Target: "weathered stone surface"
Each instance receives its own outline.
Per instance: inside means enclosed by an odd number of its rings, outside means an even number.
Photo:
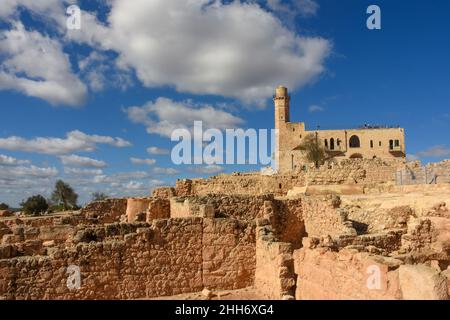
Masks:
[[[0,210],[0,217],[10,217],[14,216],[14,213],[12,211],[8,210]]]
[[[402,265],[399,269],[399,283],[402,293],[403,300],[448,300],[448,295],[447,278],[434,269],[423,265]]]

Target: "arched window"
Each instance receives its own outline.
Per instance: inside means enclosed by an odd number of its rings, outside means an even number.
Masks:
[[[373,148],[374,148],[374,144],[372,139],[370,142],[370,147]]]
[[[325,147],[329,148],[328,147],[328,141],[329,140],[325,139],[324,140]]]
[[[350,148],[360,148],[360,140],[358,136],[354,135],[350,137],[349,144]]]
[[[335,142],[334,138],[331,138],[330,141],[330,150],[334,150],[335,148]]]

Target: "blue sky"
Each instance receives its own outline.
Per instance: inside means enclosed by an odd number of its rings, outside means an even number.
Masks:
[[[441,160],[450,156],[449,136],[450,132],[450,48],[447,17],[450,5],[447,0],[379,1],[350,0],[246,1],[188,1],[175,0],[133,1],[117,0],[109,1],[9,0],[0,2],[0,201],[16,205],[27,196],[38,193],[48,196],[57,178],[68,181],[80,195],[80,203],[88,201],[92,192],[102,191],[112,196],[147,195],[156,186],[173,184],[177,178],[206,176],[220,172],[255,170],[256,166],[174,166],[167,153],[174,145],[167,134],[172,128],[192,126],[193,120],[202,120],[209,127],[273,128],[272,89],[279,84],[288,85],[292,96],[291,121],[305,121],[308,128],[338,129],[357,126],[365,123],[399,125],[406,129],[407,153],[425,162]],[[82,9],[82,30],[67,30],[65,9],[74,2]],[[375,3],[381,8],[382,30],[368,30],[366,8]]]

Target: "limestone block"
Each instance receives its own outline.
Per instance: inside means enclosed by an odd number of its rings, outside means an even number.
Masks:
[[[403,297],[406,300],[447,300],[448,298],[447,278],[434,269],[424,265],[402,265],[399,269],[399,282]]]

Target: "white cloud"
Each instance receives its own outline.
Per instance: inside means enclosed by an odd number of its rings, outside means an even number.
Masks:
[[[39,137],[27,140],[25,138],[14,136],[6,138],[0,138],[0,149],[5,149],[15,151],[21,151],[57,155],[62,155],[77,152],[86,152],[95,151],[97,144],[105,144],[117,147],[126,147],[131,146],[131,143],[121,138],[115,138],[107,136],[93,135],[89,135],[77,130],[68,132],[65,139],[49,137]]]
[[[315,16],[319,8],[319,4],[313,0],[295,0],[291,2],[284,0],[266,0],[267,4],[269,8],[273,10],[282,14],[287,14],[289,18],[293,18],[298,15],[303,16]]]
[[[17,165],[30,164],[30,161],[28,160],[19,160],[15,158],[0,154],[0,165],[16,166]]]
[[[319,112],[323,112],[325,109],[323,107],[316,105],[312,105],[308,107],[309,112],[312,113]]]
[[[133,0],[116,0],[108,2],[111,7],[105,23],[98,21],[95,12],[82,11],[82,32],[65,29],[65,7],[63,2],[55,0],[34,1],[30,0],[2,0],[0,7],[0,16],[18,21],[17,8],[23,6],[46,20],[50,20],[62,37],[59,42],[34,31],[28,32],[17,22],[12,30],[5,32],[9,36],[1,40],[6,43],[21,44],[12,50],[11,45],[5,46],[12,58],[1,63],[8,69],[0,74],[0,88],[17,90],[26,94],[44,99],[56,105],[81,105],[86,98],[87,88],[71,71],[69,60],[63,52],[61,43],[75,41],[89,45],[99,52],[111,51],[118,54],[113,66],[118,72],[112,81],[125,88],[130,82],[126,73],[134,70],[138,79],[147,87],[171,86],[182,92],[197,94],[211,94],[237,98],[245,102],[261,105],[271,96],[276,85],[283,84],[292,89],[301,87],[317,78],[325,70],[324,63],[331,49],[331,42],[321,37],[301,36],[285,27],[275,13],[264,9],[255,1],[236,1],[225,4],[221,1],[201,0],[194,1],[178,0]],[[90,59],[81,63],[85,65],[89,62],[98,64],[81,72],[93,91],[102,90],[109,79],[104,75],[112,72],[111,61]],[[268,6],[275,12],[292,12],[305,16],[317,14],[318,4],[312,0],[298,0],[289,5],[280,0],[268,0]],[[40,61],[40,64],[31,64],[26,61]],[[24,74],[19,78],[13,69]],[[46,66],[47,70],[36,65]]]
[[[450,149],[443,145],[437,145],[426,150],[418,153],[417,156],[422,157],[445,157],[450,156]]]
[[[155,159],[141,159],[132,157],[130,160],[133,164],[140,164],[149,165],[153,165],[157,162],[156,161]]]
[[[87,167],[102,168],[106,167],[106,163],[103,161],[101,161],[94,159],[86,157],[82,157],[77,155],[70,155],[68,156],[60,156],[60,158],[61,162],[65,165],[70,165],[74,166]]]
[[[72,71],[68,55],[64,54],[61,44],[57,41],[41,34],[36,31],[27,31],[20,22],[16,22],[11,30],[3,32],[0,38],[0,57],[2,57],[0,71],[0,89],[16,90],[29,96],[40,98],[45,100],[54,105],[59,105],[78,106],[83,104],[87,96],[87,88]]]
[[[208,165],[206,166],[194,166],[189,168],[188,170],[195,173],[200,174],[216,174],[221,172],[224,171],[224,168],[218,165]]]
[[[10,20],[19,14],[18,9],[21,8],[26,8],[31,11],[35,15],[39,15],[39,17],[48,20],[52,20],[52,22],[56,22],[58,26],[62,26],[66,19],[64,12],[64,6],[63,8],[64,1],[58,0],[38,0],[40,1],[32,0],[2,0],[0,3],[0,18]]]
[[[108,26],[99,23],[93,15],[87,15],[87,26],[83,32],[69,35],[70,39],[101,47],[102,50],[112,50],[118,53],[117,66],[121,70],[134,69],[138,78],[146,87],[174,86],[178,91],[196,94],[211,94],[237,98],[245,102],[263,104],[266,98],[271,96],[276,85],[283,84],[293,89],[311,82],[324,71],[324,61],[331,49],[331,43],[324,38],[300,36],[287,29],[276,16],[255,3],[236,1],[225,5],[220,1],[200,0],[196,1],[176,0],[169,1],[163,0],[114,0],[112,4],[111,11],[108,17]],[[296,10],[312,14],[318,9],[313,0],[301,0],[300,4],[295,6]]]
[[[124,90],[131,86],[132,82],[129,73],[118,70],[114,65],[114,61],[105,54],[94,50],[90,55],[78,61],[78,64],[82,75],[89,85],[90,89],[95,92],[102,91],[108,86],[116,87]]]
[[[166,155],[170,154],[170,150],[157,147],[150,147],[146,149],[149,154],[158,155]]]
[[[0,166],[0,179],[20,179],[25,178],[23,179],[30,178],[48,178],[56,176],[58,173],[58,169],[50,167],[46,168],[37,167],[37,166],[32,165],[27,167],[23,166],[9,167],[11,166]]]
[[[166,168],[156,167],[151,171],[156,174],[169,175],[174,175],[180,173],[179,171],[173,168]]]
[[[67,174],[72,175],[86,175],[90,176],[95,175],[102,175],[103,173],[104,172],[100,169],[89,169],[71,168],[64,168],[64,172]]]
[[[131,181],[129,183],[125,184],[125,189],[132,190],[141,190],[146,187],[145,186],[144,183],[141,182]]]
[[[192,127],[195,121],[203,121],[204,129],[211,128],[223,129],[234,128],[238,125],[243,123],[243,120],[229,113],[206,104],[200,105],[196,105],[190,101],[176,102],[170,99],[160,97],[154,102],[147,102],[143,107],[130,107],[125,110],[130,120],[135,123],[144,124],[147,128],[147,132],[151,134],[158,134],[167,137],[171,137],[173,130],[183,128],[188,129]]]
[[[150,178],[150,174],[148,172],[140,171],[135,171],[131,172],[128,172],[118,173],[111,175],[98,175],[93,178],[93,183],[106,183],[111,184],[117,186],[122,183],[133,180],[139,180],[146,179]]]

